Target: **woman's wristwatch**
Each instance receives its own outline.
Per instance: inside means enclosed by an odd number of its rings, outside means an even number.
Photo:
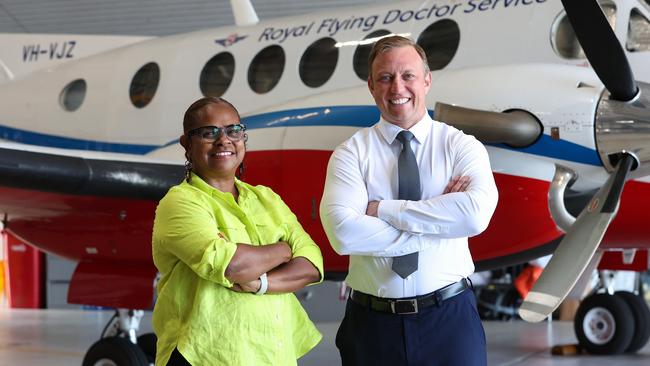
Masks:
[[[268,288],[268,284],[267,273],[264,273],[259,277],[260,281],[260,287],[256,293],[254,294],[257,295],[262,295],[266,293]]]

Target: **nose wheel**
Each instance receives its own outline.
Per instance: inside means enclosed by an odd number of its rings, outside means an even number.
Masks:
[[[592,295],[583,300],[577,312],[574,324],[574,329],[580,345],[589,352],[593,354],[619,354],[625,352],[635,352],[644,347],[650,337],[650,311],[643,298],[629,292],[618,292],[613,295],[607,294],[598,294]]]
[[[94,343],[88,350],[82,362],[82,366],[148,366],[154,363],[156,350],[156,338],[154,334],[150,333],[136,337],[136,333],[139,328],[140,322],[144,314],[142,310],[124,309],[117,309],[114,316],[109,320],[101,335],[101,339]]]

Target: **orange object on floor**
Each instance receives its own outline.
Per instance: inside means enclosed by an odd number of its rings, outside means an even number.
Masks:
[[[518,275],[514,281],[514,285],[517,290],[523,299],[528,293],[533,287],[535,283],[543,271],[542,267],[535,265],[529,265]]]

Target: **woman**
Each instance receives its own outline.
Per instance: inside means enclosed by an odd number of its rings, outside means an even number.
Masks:
[[[170,189],[157,207],[153,233],[153,260],[161,275],[158,285],[158,297],[153,316],[153,328],[158,337],[156,365],[295,365],[297,359],[315,346],[322,337],[291,292],[322,280],[323,269],[321,252],[277,194],[263,186],[252,186],[237,179],[236,174],[242,164],[245,153],[247,136],[237,111],[231,104],[221,98],[207,97],[194,102],[185,113],[183,124],[184,133],[179,140],[185,150],[187,174],[182,183]]]

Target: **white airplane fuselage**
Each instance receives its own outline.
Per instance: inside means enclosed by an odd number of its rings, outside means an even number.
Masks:
[[[330,250],[316,214],[330,151],[360,128],[371,126],[380,117],[364,80],[354,71],[355,53],[368,35],[381,30],[418,39],[430,29],[442,30],[431,34],[445,66],[433,72],[433,82],[426,106],[433,111],[436,101],[497,112],[522,110],[534,116],[544,128],[539,140],[525,149],[490,143],[488,150],[500,193],[500,203],[489,229],[470,243],[476,261],[507,257],[551,242],[561,235],[548,212],[547,196],[556,163],[564,164],[579,173],[573,189],[587,192],[605,182],[609,171],[603,166],[595,136],[595,117],[604,87],[585,60],[562,58],[554,47],[557,22],[564,14],[559,0],[466,0],[458,1],[409,1],[373,7],[360,7],[264,21],[249,27],[221,27],[168,37],[112,40],[68,35],[52,36],[39,41],[37,36],[12,36],[11,51],[0,55],[7,71],[0,89],[0,147],[58,155],[127,162],[143,161],[181,166],[185,157],[177,141],[182,132],[182,117],[187,106],[202,96],[200,77],[207,62],[217,55],[230,54],[235,66],[222,97],[235,104],[249,130],[246,181],[272,186],[287,202],[323,249],[330,271],[345,271],[347,262]],[[149,235],[155,200],[135,200],[40,193],[13,187],[0,190],[0,209],[8,214],[10,232],[39,247],[77,260],[121,260],[150,261]],[[612,247],[647,247],[650,237],[647,226],[640,225],[637,203],[650,195],[650,180],[640,176],[626,189],[619,214],[603,244]],[[328,37],[335,43],[336,62],[310,74],[332,73],[320,86],[309,86],[304,80],[302,61],[311,44]],[[156,63],[160,76],[148,104],[137,107],[130,95],[134,75],[148,63]],[[634,1],[616,1],[615,33],[625,44],[631,8],[650,19],[647,5]],[[626,52],[638,81],[650,81],[650,51]],[[76,80],[84,80],[84,97],[75,111],[62,107],[66,86]],[[78,218],[87,232],[77,240],[55,235],[55,225],[69,224]],[[255,64],[257,54],[271,46],[283,57]],[[265,72],[278,78],[258,81],[255,92],[250,82]],[[269,70],[283,58],[284,62],[275,74]],[[115,222],[99,224],[108,217]]]

